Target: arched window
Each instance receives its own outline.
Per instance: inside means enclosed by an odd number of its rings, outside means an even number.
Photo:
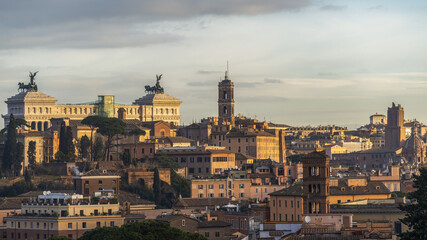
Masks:
[[[223,111],[224,109],[224,114],[227,114],[228,112],[228,110],[226,106],[225,105]]]
[[[317,187],[317,193],[320,193],[321,189],[320,188],[320,184],[318,184]]]
[[[36,130],[36,124],[37,123],[33,122],[31,124],[31,130]]]
[[[44,122],[43,130],[46,131],[48,128],[48,122]]]
[[[36,113],[36,109],[37,108],[33,107],[33,113]]]
[[[49,108],[47,107],[46,106],[45,111],[48,115],[49,111]]]
[[[174,109],[172,107],[171,112],[172,116],[174,113]]]
[[[167,107],[165,110],[166,115],[167,114],[169,114],[168,111]]]
[[[312,191],[313,189],[312,193],[316,193],[317,192],[317,188],[315,184],[313,184],[313,187]]]
[[[42,122],[38,122],[37,125],[37,131],[43,131],[42,128]]]
[[[39,111],[41,115],[42,112],[42,107],[39,107]]]
[[[160,114],[163,114],[163,109],[161,107],[160,112]]]
[[[307,187],[309,187],[309,193],[313,192],[312,191],[312,185],[311,184]]]
[[[308,167],[309,176],[312,176],[312,168],[310,167]]]
[[[227,91],[224,91],[223,96],[224,94],[224,99],[228,99],[228,96]]]

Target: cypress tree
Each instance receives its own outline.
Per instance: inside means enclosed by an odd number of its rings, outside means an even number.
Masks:
[[[81,137],[80,142],[80,149],[79,149],[82,159],[83,159],[87,158],[89,153],[89,149],[91,145],[89,138],[85,135]]]
[[[13,172],[15,176],[19,176],[21,172],[22,167],[22,163],[24,159],[24,146],[22,143],[18,142],[16,146],[16,158],[13,162]]]
[[[32,170],[34,170],[36,165],[36,142],[34,141],[30,141],[28,145],[28,149],[27,154],[29,166]]]
[[[59,151],[63,153],[63,154],[67,154],[66,139],[66,129],[65,122],[62,122],[61,125],[60,129],[59,144]]]
[[[11,114],[9,123],[7,127],[7,135],[2,161],[2,166],[3,170],[9,172],[11,170],[13,163],[16,159],[17,153],[17,138],[16,123],[13,114]]]
[[[74,155],[75,153],[75,149],[74,145],[73,140],[72,130],[70,126],[67,126],[66,129],[66,148],[67,152],[64,154]]]
[[[158,168],[155,168],[154,171],[153,187],[154,199],[156,204],[160,204],[161,200],[161,196],[160,181],[159,173]]]

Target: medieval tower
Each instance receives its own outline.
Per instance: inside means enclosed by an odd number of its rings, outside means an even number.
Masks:
[[[401,106],[400,104],[396,106],[393,102],[392,104],[392,108],[388,108],[387,117],[387,124],[385,134],[385,148],[390,149],[396,149],[400,148],[402,143],[405,139],[404,116],[404,110]]]
[[[313,152],[304,156],[302,160],[303,164],[303,214],[325,214],[329,213],[329,201],[328,197],[330,193],[329,192],[329,156],[324,152]]]
[[[218,120],[220,124],[225,124],[234,125],[234,102],[235,104],[234,97],[234,83],[229,79],[228,78],[228,69],[225,73],[224,81],[223,79],[218,85]]]

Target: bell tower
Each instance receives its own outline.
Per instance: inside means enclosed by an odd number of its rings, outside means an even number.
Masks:
[[[325,214],[329,213],[330,208],[329,199],[329,156],[324,152],[313,152],[308,154],[304,156],[302,160],[303,164],[303,210],[304,214]]]
[[[228,77],[228,63],[227,65],[227,70],[225,73],[224,81],[223,79],[218,85],[218,116],[219,124],[234,125],[234,84]]]

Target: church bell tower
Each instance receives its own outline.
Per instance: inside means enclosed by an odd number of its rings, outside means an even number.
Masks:
[[[218,116],[219,124],[234,125],[234,84],[228,77],[228,65],[225,74],[224,80],[220,81],[218,85]]]

